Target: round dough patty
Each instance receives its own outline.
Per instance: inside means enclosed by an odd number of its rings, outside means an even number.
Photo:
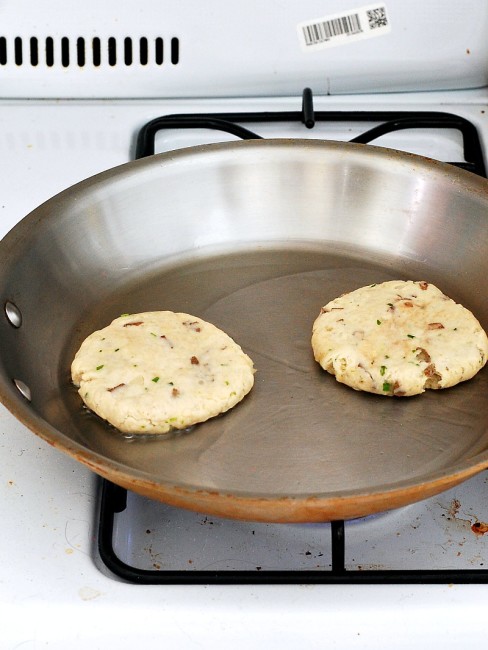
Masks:
[[[353,291],[331,301],[323,307],[313,326],[312,347],[316,361],[339,381],[355,389],[388,396],[410,396],[422,393],[427,389],[438,389],[450,387],[473,377],[485,364],[488,357],[488,338],[478,321],[471,312],[445,295],[435,286],[426,282],[390,281],[380,284],[375,284]]]
[[[166,311],[122,315],[108,326],[91,334],[82,344],[72,363],[71,370],[72,381],[78,387],[81,398],[91,410],[123,432],[139,434],[165,433],[173,429],[183,429],[227,411],[241,401],[253,386],[253,362],[228,335],[210,323],[188,314]]]

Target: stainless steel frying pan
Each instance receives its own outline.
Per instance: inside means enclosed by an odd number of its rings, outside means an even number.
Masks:
[[[310,346],[311,326],[322,305],[347,290],[390,279],[427,279],[467,307],[488,327],[488,181],[440,163],[378,147],[316,141],[261,140],[191,148],[130,163],[88,179],[44,203],[21,222],[0,242],[0,291],[4,311],[0,316],[0,395],[4,404],[35,433],[117,484],[172,504],[222,516],[269,521],[323,521],[361,516],[429,497],[488,467],[488,370],[454,388],[402,400],[359,393],[339,384],[313,361]],[[257,371],[254,390],[238,407],[221,417],[163,439],[126,438],[84,409],[69,378],[70,361],[83,338],[121,313],[162,309],[183,311],[205,318],[228,332],[254,360]]]

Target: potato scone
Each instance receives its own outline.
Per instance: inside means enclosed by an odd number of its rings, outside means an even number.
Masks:
[[[445,295],[434,285],[424,281],[390,281],[360,288],[335,299],[324,306],[314,323],[311,343],[315,359],[326,371],[334,375],[338,381],[358,390],[389,396],[412,396],[422,393],[427,389],[447,388],[472,378],[485,364],[488,357],[488,338],[480,323],[470,311]]]
[[[76,354],[71,367],[71,377],[87,407],[121,431],[134,434],[150,434],[165,433],[173,429],[183,429],[223,413],[235,406],[252,388],[254,381],[253,362],[229,336],[212,324],[188,314],[168,311],[158,311],[124,315],[114,320],[111,324],[87,337]]]

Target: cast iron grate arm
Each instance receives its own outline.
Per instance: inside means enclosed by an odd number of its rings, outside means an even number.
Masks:
[[[303,91],[301,110],[295,111],[207,113],[209,114],[183,114],[163,116],[150,121],[140,129],[136,142],[135,159],[154,155],[156,134],[167,129],[176,129],[205,128],[229,133],[243,139],[261,139],[262,136],[246,128],[242,124],[259,123],[296,122],[304,124],[308,129],[314,128],[318,122],[329,123],[346,122],[371,122],[376,125],[349,141],[354,143],[369,144],[384,135],[406,129],[450,129],[458,131],[462,136],[464,160],[449,163],[486,178],[486,170],[479,135],[475,126],[463,117],[450,113],[426,111],[316,111],[314,107],[312,91],[308,87]]]

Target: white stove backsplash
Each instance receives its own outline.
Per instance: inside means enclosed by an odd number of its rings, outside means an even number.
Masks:
[[[308,0],[301,2],[282,0],[236,2],[187,0],[183,3],[166,0],[129,1],[125,2],[88,0],[64,3],[60,11],[58,0],[20,0],[0,5],[0,81],[3,98],[150,98],[280,96],[299,94],[308,85],[316,95],[476,88],[488,84],[488,4],[477,0],[411,0],[407,2],[400,0]]]

